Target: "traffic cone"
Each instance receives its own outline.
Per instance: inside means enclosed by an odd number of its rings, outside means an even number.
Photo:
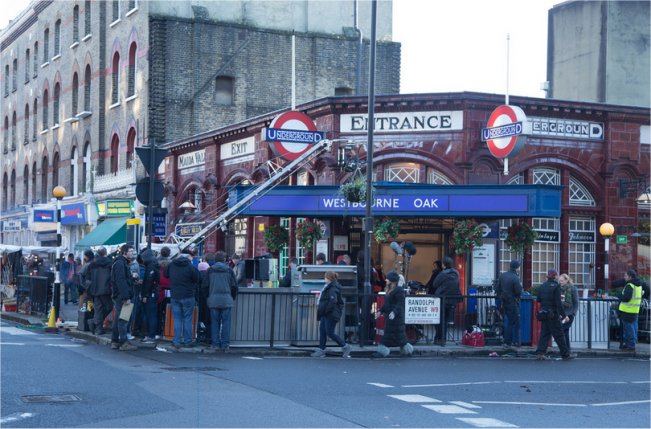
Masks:
[[[55,311],[54,306],[52,306],[50,311],[48,323],[48,328],[56,328],[56,322]]]

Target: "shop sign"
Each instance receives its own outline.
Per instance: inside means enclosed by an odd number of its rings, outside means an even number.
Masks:
[[[15,219],[11,220],[4,220],[2,230],[5,232],[20,231],[22,228],[21,220],[19,219]]]
[[[63,205],[61,208],[61,225],[83,225],[87,223],[86,208],[84,203],[75,203],[73,204]]]
[[[57,232],[55,231],[50,231],[46,232],[37,232],[36,237],[37,241],[42,242],[57,242]]]
[[[105,216],[110,217],[120,217],[129,216],[132,214],[133,204],[133,200],[106,200],[106,209]]]
[[[190,172],[200,171],[205,163],[205,149],[185,154],[179,155],[177,165],[179,170],[181,174],[192,173]]]
[[[220,148],[220,158],[224,165],[230,165],[236,163],[245,162],[254,159],[255,147],[255,141],[254,137],[249,137],[244,139],[222,144]]]
[[[98,216],[98,217],[102,217],[106,216],[106,202],[97,202],[96,205]]]
[[[401,133],[431,131],[454,131],[463,129],[463,111],[429,111],[425,112],[406,112],[384,113],[375,113],[374,118],[375,125],[374,132],[384,132]],[[366,133],[368,130],[368,114],[344,114],[340,116],[340,133]]]
[[[192,237],[198,233],[202,230],[204,226],[204,222],[198,222],[196,223],[187,223],[177,224],[175,227],[175,235],[186,238]]]
[[[440,324],[440,298],[429,297],[407,296],[405,299],[405,324]]]
[[[616,238],[616,244],[627,244],[627,236],[623,235],[617,235]]]
[[[593,232],[586,232],[584,231],[580,232],[574,231],[570,231],[569,234],[569,241],[572,242],[587,242],[594,243],[595,241],[595,233]]]
[[[39,210],[34,210],[33,220],[34,222],[51,223],[56,222],[56,212],[53,210],[43,210],[37,209]]]
[[[348,243],[348,236],[346,235],[335,235],[333,238],[333,250],[338,251],[347,251],[349,250]]]
[[[538,242],[553,242],[557,243],[560,242],[560,233],[557,231],[541,231],[537,230],[538,236],[539,237],[535,240]]]
[[[582,139],[587,139],[604,140],[604,123],[574,120],[567,120],[555,118],[531,117],[528,119],[531,124],[531,135],[537,135],[559,137],[566,137]]]

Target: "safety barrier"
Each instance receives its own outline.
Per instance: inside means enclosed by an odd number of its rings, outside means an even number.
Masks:
[[[52,300],[52,285],[48,277],[41,276],[19,275],[18,278],[16,294],[17,312],[30,315],[33,314],[41,316],[46,315],[50,308],[50,304]]]

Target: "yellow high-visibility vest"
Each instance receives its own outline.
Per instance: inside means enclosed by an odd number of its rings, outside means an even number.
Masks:
[[[619,307],[619,311],[632,314],[638,314],[640,309],[642,296],[642,287],[635,285],[632,283],[628,283],[626,286],[630,285],[633,289],[633,295],[630,301],[626,302],[620,302]]]

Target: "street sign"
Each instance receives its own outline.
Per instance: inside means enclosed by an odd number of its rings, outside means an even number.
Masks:
[[[486,141],[489,150],[494,157],[499,158],[504,158],[517,155],[524,145],[526,140],[525,129],[527,122],[526,116],[521,108],[514,106],[502,105],[495,109],[491,114],[487,123],[487,128],[482,129],[481,141]]]
[[[150,206],[150,194],[149,196],[150,178],[148,177],[139,180],[136,186],[136,196],[140,203],[146,206]],[[154,185],[154,189],[152,201],[152,205],[159,205],[162,200],[164,196],[164,188],[162,182],[158,180],[155,180]]]
[[[282,157],[287,160],[292,161],[296,159],[309,149],[310,145],[318,142],[324,139],[325,133],[317,131],[314,123],[308,116],[301,112],[295,111],[290,111],[277,116],[271,123],[269,128],[265,129],[264,135],[264,139],[269,142],[272,149],[277,155]]]
[[[623,235],[617,235],[616,238],[616,244],[627,244],[627,236]]]
[[[154,164],[153,168],[154,172],[150,172],[151,164],[151,144],[146,146],[136,147],[135,149],[137,154],[141,161],[146,171],[149,175],[155,174],[155,172],[158,167],[168,154],[170,152],[166,149],[161,149],[156,147],[155,150]]]
[[[153,235],[159,237],[167,237],[166,220],[166,211],[161,212],[154,212],[152,216],[153,226]],[[149,227],[149,222],[146,222],[146,232],[148,235]]]

